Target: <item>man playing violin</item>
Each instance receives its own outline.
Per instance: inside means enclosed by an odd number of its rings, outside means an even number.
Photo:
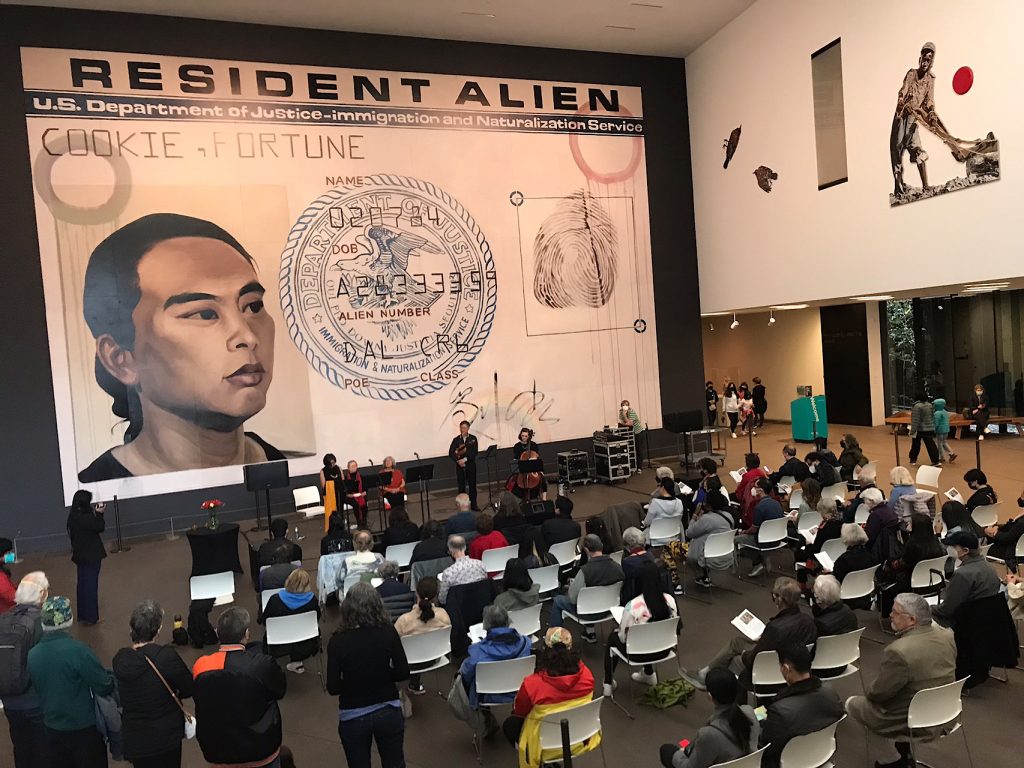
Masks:
[[[479,511],[477,501],[476,460],[478,449],[478,442],[476,437],[470,433],[470,423],[464,420],[459,423],[459,435],[452,440],[449,450],[449,457],[455,464],[459,493],[468,493],[472,510]]]

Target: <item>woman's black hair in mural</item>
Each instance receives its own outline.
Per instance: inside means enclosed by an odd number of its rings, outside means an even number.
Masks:
[[[161,242],[175,238],[198,237],[218,240],[232,247],[255,268],[254,260],[234,237],[214,223],[190,216],[170,213],[157,213],[142,217],[114,231],[93,250],[86,270],[83,297],[84,317],[94,338],[109,334],[123,349],[134,349],[135,331],[132,315],[141,297],[138,276],[138,265],[143,256]],[[106,369],[97,354],[95,361],[96,383],[113,398],[112,412],[128,422],[123,442],[128,443],[138,436],[142,428],[142,412],[138,394],[116,378]]]

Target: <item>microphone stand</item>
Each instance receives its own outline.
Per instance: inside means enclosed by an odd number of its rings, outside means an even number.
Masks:
[[[650,469],[652,465],[651,463],[650,444],[649,439],[650,431],[647,422],[644,422],[645,430],[645,456],[647,468]]]

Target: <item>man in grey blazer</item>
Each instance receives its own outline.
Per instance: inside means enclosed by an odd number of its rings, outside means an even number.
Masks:
[[[954,682],[956,648],[952,632],[932,623],[932,609],[921,595],[901,592],[896,598],[890,617],[891,625],[899,637],[884,650],[878,675],[865,691],[865,696],[855,696],[847,699],[846,711],[868,730],[884,738],[894,740],[898,758],[887,763],[875,762],[876,768],[913,768],[907,718],[910,703],[916,693],[922,690]],[[926,739],[938,737],[940,728],[914,735]]]

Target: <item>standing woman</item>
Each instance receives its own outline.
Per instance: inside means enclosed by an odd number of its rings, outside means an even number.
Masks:
[[[320,484],[323,495],[324,505],[324,527],[325,533],[329,530],[331,517],[338,509],[338,491],[341,478],[341,470],[337,464],[336,455],[329,453],[323,457],[323,467],[320,473]]]
[[[975,385],[969,412],[969,417],[974,420],[976,426],[977,440],[984,440],[984,434],[987,428],[989,416],[989,407],[987,395],[984,387],[979,383]]]
[[[402,471],[396,467],[395,461],[392,456],[385,456],[380,474],[390,473],[391,477],[390,482],[381,489],[383,493],[386,501],[392,507],[405,505],[406,487],[406,483]]]
[[[729,424],[730,431],[733,438],[737,437],[736,432],[739,414],[739,400],[735,386],[730,383],[727,387],[723,398],[724,408]]]
[[[717,420],[718,405],[719,396],[712,381],[706,381],[706,391],[705,395],[707,416],[707,422],[709,427],[715,427]]]
[[[340,626],[328,643],[327,690],[339,698],[339,735],[349,768],[371,768],[371,744],[376,743],[382,768],[404,768],[404,719],[396,683],[409,679],[409,668],[401,640],[386,611],[379,593],[368,583],[356,583],[346,594],[340,608]]]
[[[926,398],[924,392],[920,391],[915,394],[915,402],[912,408],[910,431],[912,441],[909,453],[909,458],[911,465],[916,465],[920,450],[922,439],[928,452],[930,462],[933,466],[938,464],[939,458],[938,450],[935,441],[934,407]]]
[[[766,412],[768,404],[766,398],[766,387],[764,386],[760,377],[753,377],[754,387],[752,391],[752,395],[755,417],[755,426],[760,427],[764,427],[764,416]]]
[[[72,561],[77,565],[77,595],[78,619],[81,624],[94,625],[100,622],[98,600],[98,584],[101,562],[107,555],[100,535],[105,529],[104,511],[106,506],[102,501],[92,505],[92,493],[84,488],[75,492],[66,524],[72,547]]]
[[[171,645],[159,645],[155,641],[162,628],[164,613],[160,605],[151,600],[145,600],[134,607],[129,620],[131,647],[121,648],[113,658],[112,667],[118,682],[122,711],[124,755],[136,768],[180,768],[184,720],[179,700],[192,697],[193,675]]]

